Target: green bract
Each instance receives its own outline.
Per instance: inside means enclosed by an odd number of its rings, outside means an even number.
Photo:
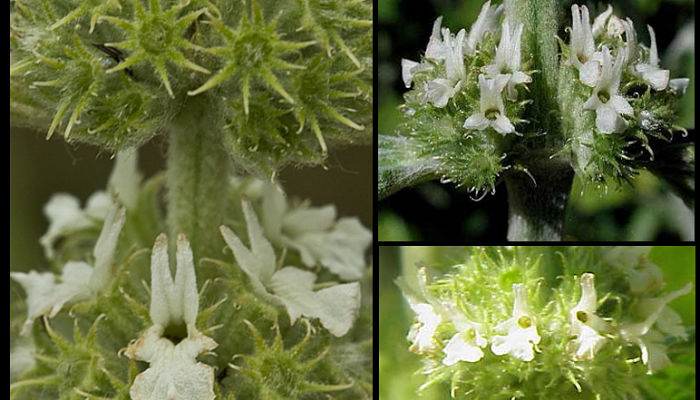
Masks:
[[[114,0],[106,1],[11,1],[10,75],[12,124],[46,131],[49,137],[58,131],[67,139],[96,144],[112,151],[143,144],[157,134],[170,132],[179,115],[188,113],[193,100],[206,105],[206,118],[219,134],[215,135],[241,168],[269,179],[284,164],[316,164],[325,162],[328,144],[366,142],[371,126],[371,5],[366,1],[233,1]]]

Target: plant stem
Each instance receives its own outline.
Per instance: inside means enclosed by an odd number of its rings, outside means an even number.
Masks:
[[[565,140],[560,119],[561,111],[558,101],[558,84],[559,72],[558,49],[556,37],[562,12],[560,2],[556,0],[506,0],[504,4],[507,18],[524,24],[522,44],[524,58],[533,60],[533,69],[539,72],[532,75],[533,81],[530,86],[532,103],[524,118],[530,121],[528,131],[540,133],[527,145],[531,149],[560,148]],[[547,156],[533,159],[532,152],[528,152],[514,164],[522,167],[523,171],[517,171],[505,177],[509,204],[509,217],[508,240],[561,240],[563,232],[563,217],[574,173],[568,161],[560,159],[550,160]]]
[[[167,191],[168,225],[171,240],[175,240],[177,234],[183,233],[188,237],[196,258],[211,253],[217,249],[218,237],[218,228],[223,219],[230,167],[227,154],[221,146],[220,132],[211,117],[205,98],[191,98],[171,125],[170,129],[166,176],[167,182]]]
[[[524,172],[515,172],[508,175],[505,179],[508,194],[509,212],[509,222],[507,238],[512,241],[529,240],[561,240],[563,235],[564,214],[572,184],[574,172],[570,165],[562,160],[545,160],[529,164],[526,169],[532,177]]]

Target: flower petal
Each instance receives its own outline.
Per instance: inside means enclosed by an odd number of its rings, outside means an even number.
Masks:
[[[624,127],[624,121],[619,116],[614,107],[608,104],[604,104],[596,108],[596,128],[602,133],[609,133],[620,132]]]
[[[492,123],[493,128],[499,133],[504,134],[511,133],[515,131],[514,127],[508,118],[504,114],[500,114]]]
[[[459,332],[450,339],[443,351],[446,355],[442,362],[445,365],[453,365],[459,361],[475,362],[481,359],[484,355],[483,351],[477,346],[468,342],[465,338],[466,332]]]
[[[419,63],[411,60],[405,59],[401,59],[402,74],[402,78],[406,87],[406,88],[410,88],[412,83],[413,75],[412,69],[420,64]]]
[[[464,128],[469,129],[484,130],[489,126],[490,122],[484,115],[479,113],[475,113],[466,119],[463,125]]]

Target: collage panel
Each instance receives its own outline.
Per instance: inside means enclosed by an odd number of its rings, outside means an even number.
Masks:
[[[692,246],[381,246],[379,252],[379,378],[378,389],[379,399],[411,398],[430,399],[520,399],[540,398],[563,399],[695,399],[695,272],[696,248]]]
[[[549,0],[415,2],[394,0],[377,0],[377,12],[378,239],[382,241],[429,241],[437,243],[453,240],[500,243],[506,240],[577,241],[694,241],[694,1],[655,0],[646,2],[613,1],[601,3]]]
[[[156,400],[371,399],[374,391],[373,361],[374,121],[373,97],[374,7],[372,0],[10,0],[10,398],[14,400],[91,399]]]

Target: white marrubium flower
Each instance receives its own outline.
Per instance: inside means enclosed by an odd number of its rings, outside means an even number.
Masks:
[[[651,26],[647,25],[651,41],[649,49],[649,56],[647,62],[637,64],[633,69],[656,91],[667,89],[669,82],[669,70],[659,68],[659,61],[655,33]]]
[[[590,97],[584,104],[584,109],[596,111],[596,127],[602,133],[611,133],[623,131],[626,126],[625,122],[620,115],[633,115],[634,111],[630,104],[623,96],[619,95],[619,90],[622,68],[626,61],[627,53],[627,48],[620,48],[613,65],[609,49],[605,46],[603,46],[602,56],[603,60],[600,77]]]
[[[80,209],[80,202],[75,196],[63,193],[54,194],[43,208],[44,212],[49,221],[49,227],[44,235],[40,239],[40,243],[43,247],[46,258],[50,260],[54,258],[54,244],[57,239],[73,231],[93,226],[106,218],[113,200],[106,191],[101,190],[92,194],[87,201],[84,209]],[[116,160],[109,179],[108,191],[126,207],[130,209],[134,207],[137,200],[141,177],[137,169],[137,149],[120,150],[116,155]]]
[[[479,74],[480,100],[480,108],[479,112],[473,114],[464,121],[463,128],[470,129],[483,130],[491,126],[497,132],[504,135],[508,133],[512,133],[516,130],[513,125],[505,115],[504,103],[501,94],[502,91],[509,82],[509,75],[499,75],[491,79]]]
[[[416,302],[409,297],[409,305],[416,315],[417,322],[411,326],[407,338],[412,344],[409,348],[412,351],[418,353],[430,352],[436,350],[435,332],[438,325],[442,322],[442,318],[440,314],[436,312],[433,306],[429,304]]]
[[[267,184],[263,192],[263,224],[266,234],[274,243],[295,249],[300,253],[303,263],[309,267],[321,265],[344,280],[358,280],[362,278],[367,268],[365,253],[372,240],[372,233],[363,226],[357,218],[342,218],[336,221],[337,213],[335,207],[331,205],[320,207],[310,207],[306,202],[296,206],[290,205],[284,193],[275,185]]]
[[[501,323],[493,329],[497,332],[506,332],[505,336],[497,335],[492,337],[491,342],[491,349],[494,354],[499,355],[509,354],[514,357],[524,361],[531,361],[534,357],[534,352],[533,347],[540,342],[541,338],[538,333],[533,317],[528,313],[528,304],[525,285],[521,284],[514,284],[513,287],[515,297],[513,311],[513,316],[509,319]]]
[[[664,283],[663,274],[659,267],[653,264],[647,259],[651,248],[650,246],[616,246],[607,251],[603,258],[604,262],[623,272],[627,277],[629,285],[629,292],[635,294],[641,294],[649,292],[661,287]]]
[[[198,296],[192,251],[185,235],[179,235],[177,240],[176,269],[175,280],[171,276],[168,254],[168,243],[166,235],[162,234],[156,238],[151,258],[151,293],[150,314],[153,324],[136,340],[129,344],[124,353],[128,358],[148,362],[150,367],[138,375],[130,389],[130,395],[133,400],[212,400],[216,397],[213,390],[214,374],[213,367],[197,361],[196,356],[216,348],[217,343],[197,330],[195,324],[198,311]],[[185,324],[188,335],[177,343],[164,336],[166,328]]]
[[[447,28],[443,32],[444,39],[441,45],[440,56],[444,57],[446,78],[436,78],[428,83],[426,92],[427,100],[437,107],[441,108],[446,106],[448,101],[459,91],[463,82],[466,78],[466,73],[464,63],[463,44],[465,39],[466,31],[463,29],[459,31],[456,37],[451,34]]]
[[[479,361],[484,355],[482,350],[488,343],[486,339],[479,333],[481,329],[481,325],[468,320],[453,304],[447,306],[451,320],[457,332],[449,341],[443,350],[446,356],[442,362],[445,365],[453,365],[460,361],[471,362]]]
[[[612,16],[613,8],[609,3],[605,11],[597,16],[594,20],[592,27],[592,34],[594,38],[598,38],[601,34],[606,33],[606,22],[609,22],[609,18]]]
[[[507,18],[503,22],[500,41],[496,51],[494,63],[484,67],[483,69],[486,75],[492,78],[501,74],[508,75],[509,79],[507,85],[507,94],[509,99],[513,100],[517,99],[517,91],[514,87],[519,84],[532,82],[532,80],[530,76],[521,71],[521,37],[523,29],[523,24],[521,23],[511,27]]]
[[[670,363],[666,353],[666,347],[663,343],[664,336],[659,332],[663,332],[670,336],[685,338],[686,334],[680,323],[680,315],[666,306],[669,302],[682,295],[689,293],[692,288],[692,283],[688,283],[682,288],[661,297],[653,298],[640,298],[634,307],[638,316],[644,319],[640,322],[628,323],[621,325],[620,332],[623,339],[640,347],[643,362],[648,368],[648,374],[652,374]]]
[[[482,5],[482,7],[476,21],[474,22],[464,43],[464,53],[470,55],[474,53],[481,42],[486,32],[498,30],[498,21],[504,9],[503,3],[497,6],[491,7],[490,0]]]
[[[569,62],[577,68],[579,72],[579,80],[586,85],[591,87],[595,86],[600,76],[601,61],[601,54],[595,51],[595,44],[588,10],[586,6],[579,6],[575,4],[571,6],[572,14],[572,24],[570,36],[570,51]]]
[[[250,249],[226,226],[221,226],[220,231],[226,243],[231,249],[239,266],[249,278],[253,289],[265,298],[286,308],[292,323],[302,315],[311,318],[318,318],[323,326],[335,336],[344,336],[352,326],[358,314],[360,305],[360,286],[358,282],[334,285],[317,291],[312,291],[317,276],[311,272],[288,266],[276,271],[277,262],[273,247],[264,236],[257,217],[250,204],[244,200],[242,206],[248,230]]]
[[[64,193],[57,193],[53,195],[45,205],[43,209],[44,213],[49,221],[49,227],[39,240],[43,248],[46,258],[50,260],[54,259],[54,244],[57,239],[69,232],[89,227],[96,225],[96,221],[104,218],[108,211],[111,204],[110,196],[105,191],[99,191],[92,194],[88,199],[85,208],[81,210],[79,201],[75,196]]]
[[[51,272],[40,273],[33,271],[26,273],[16,272],[10,273],[11,277],[20,283],[24,288],[27,295],[28,315],[22,330],[22,334],[27,334],[34,320],[41,315],[48,314],[51,318],[58,313],[66,303],[86,299],[103,289],[109,282],[114,253],[119,235],[125,221],[125,209],[112,204],[105,219],[103,227],[93,250],[94,262],[92,266],[83,261],[69,261],[64,265],[60,280]]]
[[[604,343],[605,337],[599,333],[605,331],[610,327],[607,323],[595,314],[597,307],[597,297],[594,280],[594,275],[590,273],[585,273],[580,277],[581,293],[581,297],[579,301],[570,311],[571,335],[576,336],[575,340],[572,342],[576,347],[574,359],[579,360],[591,360],[600,349]]]

